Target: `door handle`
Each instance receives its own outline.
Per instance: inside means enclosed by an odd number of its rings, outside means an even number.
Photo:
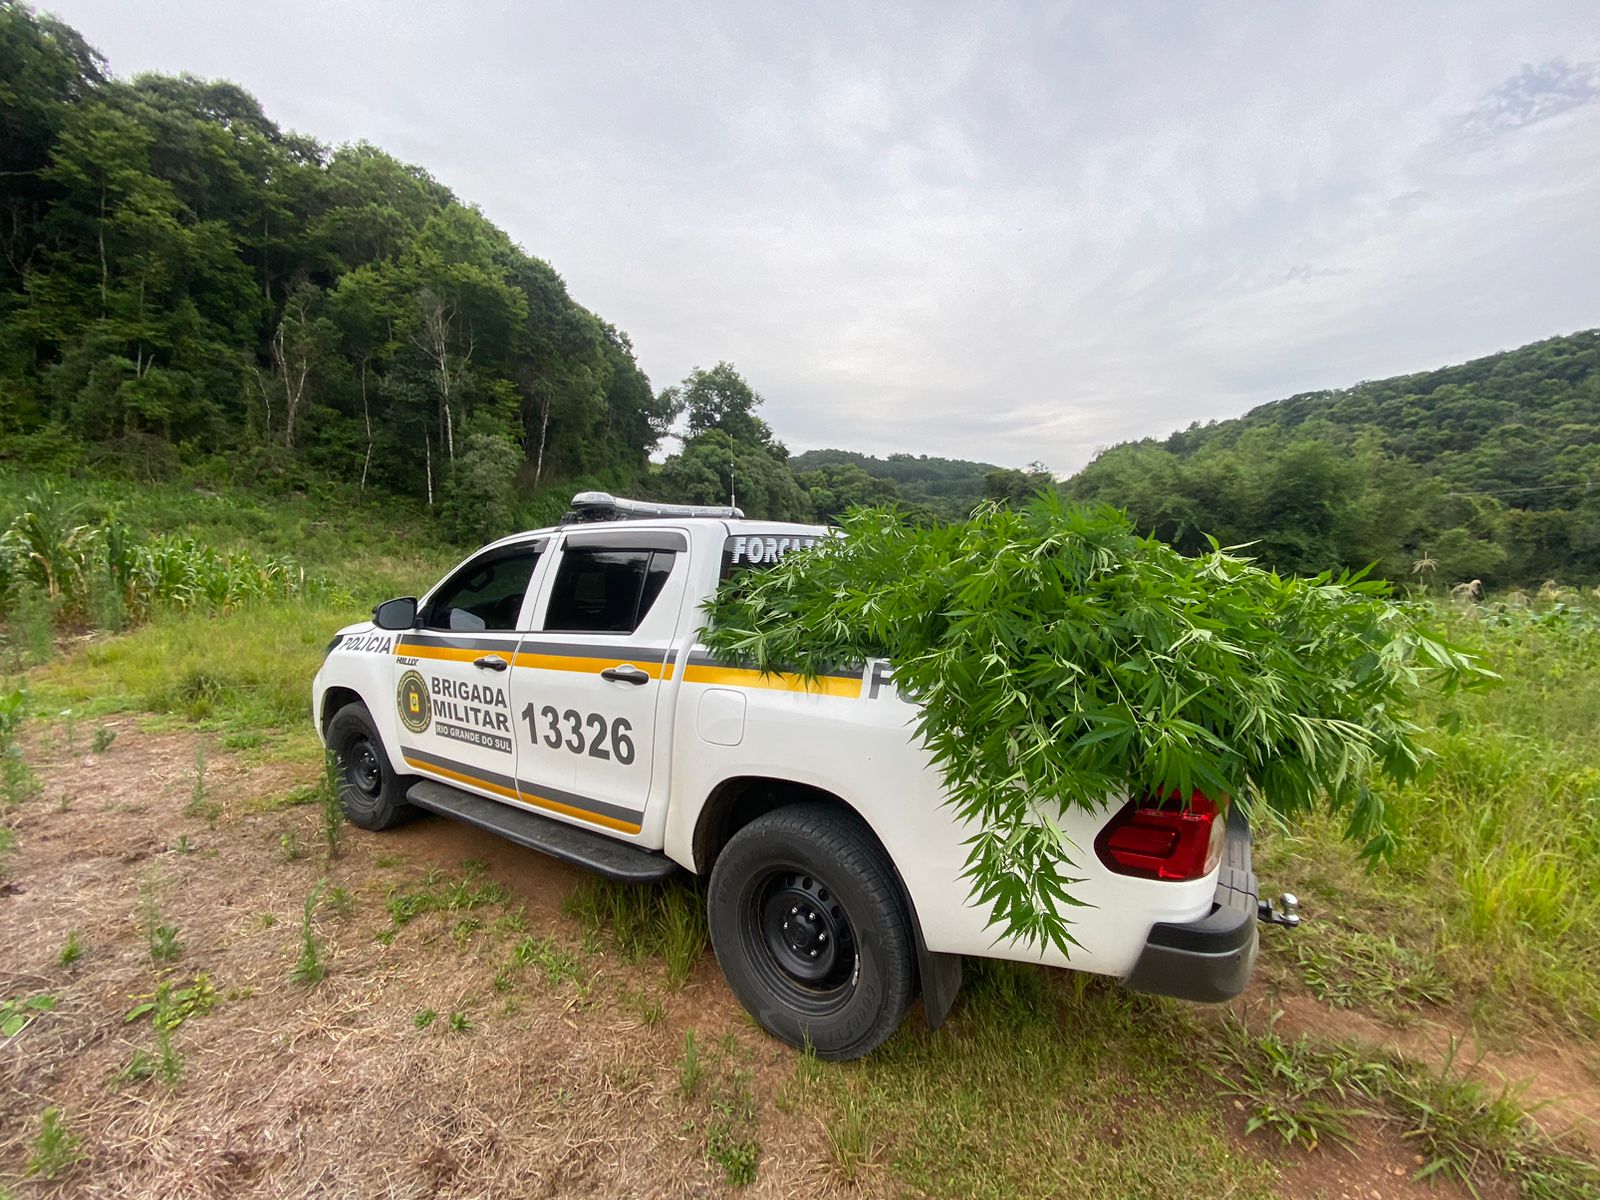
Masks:
[[[509,664],[505,659],[497,655],[487,655],[474,660],[474,666],[499,672],[507,669]]]
[[[624,664],[620,666],[603,669],[599,673],[602,678],[611,681],[625,682],[635,685],[642,685],[647,683],[650,677],[647,673],[631,665]]]

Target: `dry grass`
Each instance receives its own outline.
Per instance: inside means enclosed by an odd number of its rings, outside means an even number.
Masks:
[[[1032,1194],[1057,1177],[1099,1196],[1116,1181],[1225,1168],[1233,1194],[1311,1196],[1389,1171],[1400,1144],[1370,1171],[1324,1151],[1317,1171],[1302,1170],[1256,1140],[1238,1143],[1226,1105],[1200,1093],[1198,1070],[1172,1045],[1187,1017],[1063,975],[1036,986],[1029,971],[978,972],[949,1027],[936,1036],[910,1026],[877,1059],[850,1069],[818,1065],[759,1034],[728,993],[709,953],[690,961],[682,987],[672,985],[662,951],[639,952],[613,923],[596,937],[595,915],[570,898],[594,895],[579,873],[459,825],[427,819],[382,836],[347,829],[342,857],[283,859],[282,838],[316,845],[323,815],[315,804],[276,804],[315,778],[317,761],[234,753],[208,742],[207,795],[220,807],[214,824],[190,814],[197,734],[141,731],[123,717],[104,752],[34,733],[27,744],[44,790],[9,816],[18,840],[0,909],[0,998],[47,993],[59,1000],[0,1054],[0,1187],[28,1196],[891,1196],[950,1183],[989,1163],[995,1194]],[[137,999],[205,974],[221,1000],[170,1031],[175,1083],[126,1071],[138,1053],[160,1062],[152,1022],[123,1020]],[[53,1181],[22,1178],[44,1110],[57,1106],[82,1158]],[[292,982],[307,895],[320,890],[312,924],[328,974],[312,988]],[[146,927],[150,903],[183,932],[179,957],[152,964]],[[1159,1045],[1177,1073],[1158,1087],[1127,1064]],[[685,1095],[685,1036],[694,1029],[700,1084]],[[988,1127],[995,1113],[1030,1114],[1027,1131]],[[751,1147],[758,1147],[753,1183],[736,1187]],[[70,930],[81,949],[72,964],[59,961]]]
[[[65,812],[39,801],[17,815],[16,892],[0,900],[1,994],[48,992],[60,1001],[0,1056],[0,1184],[27,1196],[262,1196],[707,1195],[727,1188],[677,1092],[683,1031],[709,1020],[755,1073],[778,1070],[787,1053],[751,1029],[718,986],[707,962],[680,992],[666,988],[664,967],[601,949],[585,952],[583,928],[559,910],[577,875],[460,827],[429,821],[388,836],[352,835],[325,878],[351,899],[344,916],[323,905],[314,917],[329,973],[314,990],[291,983],[305,896],[324,876],[319,857],[285,863],[276,848],[283,831],[310,843],[321,818],[313,806],[277,810],[262,801],[303,781],[294,772],[214,752],[207,786],[224,810],[214,829],[183,815],[192,790],[193,736],[140,733],[125,723],[102,756],[34,748],[50,796],[65,789],[85,798]],[[156,1049],[150,1021],[123,1022],[134,1000],[168,979],[178,986],[204,971],[224,999],[171,1032],[182,1080],[117,1079],[136,1051]],[[460,937],[458,912],[427,911],[383,941],[390,891],[423,886],[430,871],[459,878],[463,863],[506,886],[507,900],[473,910],[481,924]],[[826,1164],[781,1131],[762,1130],[761,1174],[744,1195],[830,1194]],[[43,1109],[58,1106],[84,1157],[55,1181],[21,1180]],[[491,980],[521,938],[546,939],[583,963],[582,979],[522,971],[504,992]],[[181,955],[171,964],[151,965],[140,896],[153,894],[183,934]],[[85,951],[69,970],[58,962],[68,929],[77,929]],[[664,1017],[642,1021],[634,996],[660,990]],[[419,1030],[414,1015],[430,1007],[442,1016]],[[451,1029],[449,1013],[465,1014],[466,1032]]]

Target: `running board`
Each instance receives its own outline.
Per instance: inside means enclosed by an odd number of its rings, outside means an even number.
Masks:
[[[586,829],[488,799],[440,782],[425,780],[412,785],[406,796],[411,804],[432,812],[459,820],[555,858],[621,882],[644,883],[662,879],[678,871],[678,865],[663,854],[635,846]]]

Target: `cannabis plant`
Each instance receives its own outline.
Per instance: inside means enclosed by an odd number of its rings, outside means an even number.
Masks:
[[[1205,796],[1288,819],[1322,804],[1343,815],[1348,833],[1376,855],[1389,846],[1381,798],[1369,786],[1376,774],[1404,783],[1425,765],[1413,712],[1419,690],[1476,684],[1492,678],[1472,657],[1423,631],[1418,610],[1390,598],[1388,585],[1350,574],[1284,578],[1223,547],[1193,558],[1137,533],[1125,515],[1109,507],[1080,508],[1043,493],[1019,511],[986,504],[966,523],[914,526],[893,509],[859,509],[846,516],[839,536],[787,556],[770,569],[736,576],[706,602],[708,647],[761,669],[809,675],[870,659],[888,659],[898,688],[918,703],[915,731],[929,751],[957,817],[974,823],[965,876],[1001,931],[1069,953],[1073,850],[1049,816],[1075,808],[1101,811],[1111,796]]]

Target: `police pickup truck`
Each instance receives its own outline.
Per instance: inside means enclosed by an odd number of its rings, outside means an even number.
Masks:
[[[857,1058],[887,1039],[920,993],[930,1029],[951,1010],[964,954],[1026,960],[1118,977],[1134,988],[1203,1001],[1227,999],[1243,989],[1256,958],[1258,905],[1247,824],[1198,795],[1185,802],[1113,798],[1099,812],[1069,811],[1058,819],[1074,847],[1076,941],[1071,957],[1000,936],[962,878],[968,829],[946,807],[940,778],[914,731],[915,709],[880,660],[812,679],[760,672],[705,652],[701,602],[735,571],[759,568],[829,533],[822,527],[744,520],[739,510],[655,505],[584,492],[560,526],[507,536],[472,555],[421,598],[391,599],[334,637],[313,684],[313,718],[337,765],[342,809],[356,826],[383,831],[424,810],[458,819],[620,881],[647,882],[681,871],[704,875],[712,946],[732,990],[767,1031],[830,1059]]]

